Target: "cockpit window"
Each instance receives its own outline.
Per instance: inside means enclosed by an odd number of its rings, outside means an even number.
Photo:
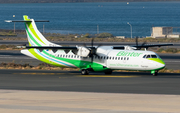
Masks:
[[[158,56],[156,55],[144,55],[143,58],[158,58]]]
[[[157,58],[157,56],[155,55],[151,55],[152,58]]]
[[[146,55],[144,55],[143,58],[146,58]]]
[[[151,58],[151,55],[147,55],[146,58]]]

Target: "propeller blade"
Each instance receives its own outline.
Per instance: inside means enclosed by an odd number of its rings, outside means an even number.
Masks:
[[[138,37],[136,37],[136,46],[138,46]]]
[[[99,44],[96,49],[97,49],[103,45],[101,44]]]
[[[94,56],[98,56],[99,57],[96,53],[97,49],[101,46],[103,45],[101,44],[100,44],[96,47],[94,47],[94,38],[92,38],[91,43],[91,51],[89,57],[91,57],[91,63],[93,63],[94,57]]]
[[[146,43],[146,40],[145,43],[144,41],[139,49],[140,51],[141,49]]]
[[[93,63],[93,54],[91,57],[91,63]]]
[[[141,46],[143,46],[147,43],[145,42],[147,41],[143,42]]]
[[[92,38],[91,43],[91,47],[93,47],[94,39],[95,38]]]
[[[84,45],[82,46],[87,47],[85,43],[82,44]]]

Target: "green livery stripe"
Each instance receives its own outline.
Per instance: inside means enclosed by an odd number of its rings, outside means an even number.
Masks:
[[[51,65],[62,67],[66,67],[66,66],[58,64],[54,62],[51,62],[47,59],[43,57],[37,53],[36,54],[35,49],[29,49],[29,52],[33,55],[39,60],[49,64],[53,64]]]
[[[51,55],[52,58],[63,61],[70,63],[74,65],[79,68],[90,68],[90,64],[91,66],[94,70],[95,71],[100,71],[107,70],[107,68],[103,68],[103,65],[99,64],[94,62],[92,63],[89,61],[76,60],[72,59],[57,57],[56,57],[53,55]],[[45,51],[42,52],[49,57],[50,57],[50,54]]]
[[[33,34],[37,40],[38,40],[44,44],[46,45],[39,37],[35,31],[32,24],[29,22],[27,22],[27,24],[29,28],[29,29]],[[27,30],[28,30],[28,29],[27,28]],[[31,36],[32,36],[32,35],[31,34]],[[34,38],[34,37],[33,36],[33,38]]]
[[[76,67],[80,67],[80,68],[84,66],[80,64],[83,63],[85,63],[87,65],[91,64],[91,63],[87,61],[83,61],[83,62],[79,60],[69,59],[60,57],[56,57],[53,55],[51,55],[51,57],[56,59],[64,61],[75,65]],[[50,54],[45,51],[43,51],[44,54],[48,56],[50,56]]]
[[[72,59],[57,57],[56,57],[53,55],[52,55],[45,51],[42,51],[43,55],[44,54],[49,58],[54,58],[54,59],[59,61],[63,61],[75,66],[79,68],[90,68],[90,64],[91,66],[92,67],[94,71],[103,71],[109,69],[107,68],[103,68],[103,65],[99,64],[94,62],[92,63],[89,61],[76,60]],[[62,67],[67,67],[69,66],[65,66],[58,63],[52,61],[51,63],[48,59],[47,59],[37,53],[36,53],[34,49],[29,49],[30,53],[34,55],[35,57],[41,61],[45,62],[52,65]]]
[[[33,37],[29,31],[28,30],[27,26],[25,25],[26,30],[30,39],[38,46],[41,46]],[[30,43],[30,42],[29,41],[29,43]]]
[[[165,65],[164,61],[162,59],[158,58],[148,58],[148,60],[152,60],[153,61],[158,62]]]
[[[26,22],[27,27],[26,25],[26,31],[28,31],[28,27],[31,32],[35,37],[35,39],[34,39],[34,38],[31,34],[31,40],[33,37],[34,40],[33,41],[35,40],[36,39],[40,41],[41,42],[46,45],[40,38],[37,34],[33,27],[32,23],[30,22]],[[29,17],[28,16],[24,16],[24,20],[31,20],[27,18]],[[30,32],[27,34],[30,35]]]

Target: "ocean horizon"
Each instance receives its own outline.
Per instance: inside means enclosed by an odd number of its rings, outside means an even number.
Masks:
[[[132,33],[133,37],[145,37],[151,35],[151,28],[160,26],[161,27],[165,26],[168,27],[180,27],[180,2],[129,2],[129,4],[126,2],[104,2],[100,3],[42,3],[34,4],[36,3],[14,4],[0,4],[0,29],[14,29],[14,23],[7,23],[3,20],[23,20],[23,15],[27,15],[31,18],[38,20],[48,20],[51,22],[45,23],[37,23],[37,27],[41,32],[43,29],[43,24],[45,27],[45,32],[65,34],[85,34],[87,33],[94,34],[106,32],[113,34],[115,36],[122,36],[129,37],[131,36],[130,25],[132,26]],[[24,30],[25,28],[23,23],[15,23],[16,29]],[[175,32],[180,32],[179,30]],[[12,16],[15,15],[15,17]]]

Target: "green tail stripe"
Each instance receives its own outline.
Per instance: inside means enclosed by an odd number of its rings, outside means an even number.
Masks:
[[[28,30],[27,26],[25,25],[26,30],[30,39],[38,46],[41,46],[33,37],[29,31]],[[30,42],[29,41],[29,43],[30,43]]]
[[[28,31],[28,28],[30,29],[31,32],[32,32],[32,34],[35,36],[35,39],[39,40],[41,42],[46,45],[37,34],[36,31],[35,31],[31,22],[26,22],[27,26],[26,26],[26,31]],[[24,16],[24,20],[30,20],[30,19],[28,19],[28,16]],[[31,39],[33,38],[34,39],[34,37],[31,34],[32,38]],[[27,27],[29,27],[27,28]],[[30,33],[29,33],[30,34]]]
[[[30,30],[33,34],[35,37],[36,39],[37,37],[37,41],[38,40],[44,44],[46,45],[39,37],[35,31],[31,23],[29,22],[27,22],[27,26],[28,25]],[[33,36],[33,38],[34,38],[34,37]]]
[[[49,64],[51,64],[55,66],[63,67],[67,67],[66,66],[58,64],[54,62],[51,62],[43,57],[37,53],[36,54],[35,49],[29,49],[29,52],[33,55],[39,60]]]

